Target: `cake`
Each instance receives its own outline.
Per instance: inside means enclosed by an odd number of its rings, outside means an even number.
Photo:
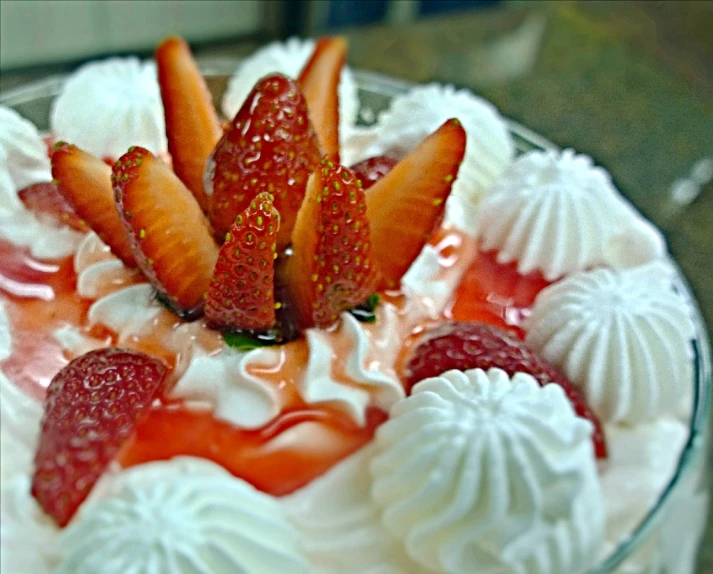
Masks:
[[[230,80],[220,118],[185,42],[172,37],[158,46],[155,64],[122,58],[88,64],[69,77],[53,106],[50,133],[44,135],[10,108],[0,108],[0,381],[2,392],[2,569],[16,574],[214,573],[580,573],[600,565],[649,513],[673,475],[688,435],[693,402],[693,309],[677,285],[662,235],[623,198],[605,170],[572,150],[517,153],[505,121],[492,104],[464,90],[431,84],[396,97],[372,127],[357,126],[358,95],[342,38],[272,44],[245,61]],[[643,547],[627,566],[641,572],[662,560],[655,548]],[[681,573],[696,544],[665,566]],[[705,507],[693,494],[687,508]]]

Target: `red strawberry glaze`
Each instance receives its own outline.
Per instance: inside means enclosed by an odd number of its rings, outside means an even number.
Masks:
[[[371,440],[375,430],[386,418],[385,412],[374,408],[368,409],[365,426],[358,426],[342,410],[327,404],[306,405],[298,392],[298,377],[304,372],[308,351],[306,342],[302,339],[280,347],[281,358],[277,367],[256,369],[252,374],[270,382],[279,392],[282,414],[260,430],[246,431],[214,418],[210,412],[189,410],[179,402],[155,407],[139,427],[135,436],[122,448],[118,460],[126,466],[183,455],[199,456],[213,460],[267,492],[277,495],[286,494],[306,484]],[[24,250],[0,241],[0,274],[13,334],[13,354],[0,368],[27,393],[41,399],[50,380],[72,357],[66,356],[51,334],[64,324],[78,327],[108,346],[117,343],[117,336],[104,328],[89,328],[87,314],[91,302],[80,298],[76,292],[76,276],[71,258],[49,263],[36,261]],[[184,351],[168,348],[166,342],[178,328],[186,330],[186,349],[192,337],[199,338],[201,346],[209,352],[217,352],[223,345],[219,332],[207,329],[201,321],[187,324],[168,312],[161,312],[154,321],[149,336],[130,338],[120,344],[163,358],[169,366],[174,382],[190,359]],[[472,259],[476,247],[473,239],[452,230],[440,230],[431,239],[445,276]],[[435,321],[409,318],[414,309],[401,293],[392,291],[384,294],[384,300],[395,305],[401,316],[401,331],[404,339]],[[348,339],[337,330],[333,339],[335,360],[332,369],[332,377],[348,382],[346,363]],[[101,292],[111,292],[119,285],[126,285],[140,281],[135,272],[126,271],[112,278],[111,284],[100,288]],[[89,254],[91,262],[111,257],[105,251]],[[462,295],[467,297],[468,291],[461,289]],[[42,298],[30,299],[33,294]]]
[[[446,318],[462,321],[475,321],[487,323],[517,333],[520,338],[525,338],[521,326],[524,320],[528,316],[537,294],[550,284],[538,270],[523,276],[518,272],[516,262],[505,264],[498,263],[496,257],[497,251],[479,252],[464,275],[456,292],[452,305],[446,311]]]

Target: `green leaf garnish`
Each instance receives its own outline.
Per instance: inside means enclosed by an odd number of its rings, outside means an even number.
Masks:
[[[253,349],[265,347],[278,344],[285,342],[284,339],[275,332],[271,331],[258,333],[254,332],[245,331],[243,332],[225,332],[223,335],[224,342],[229,346],[241,351],[248,351]]]
[[[366,323],[375,323],[376,319],[375,310],[381,301],[381,296],[375,293],[370,295],[364,303],[350,310],[350,312],[358,321]]]

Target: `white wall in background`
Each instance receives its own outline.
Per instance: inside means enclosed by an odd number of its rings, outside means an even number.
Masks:
[[[191,42],[258,32],[264,27],[262,6],[260,0],[0,0],[0,69],[77,59],[115,51],[150,49],[165,36],[179,33]]]

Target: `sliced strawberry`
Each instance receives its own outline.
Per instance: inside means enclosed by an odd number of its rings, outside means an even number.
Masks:
[[[364,192],[358,179],[348,168],[336,165],[325,158],[320,169],[316,171],[310,180],[304,205],[299,213],[293,235],[293,254],[287,261],[284,275],[292,314],[297,316],[299,325],[302,329],[314,326],[325,327],[334,323],[342,312],[364,302],[374,291],[378,280],[371,258],[371,247]]]
[[[412,152],[395,166],[390,172],[371,187],[366,195],[373,248],[373,259],[382,275],[382,288],[397,288],[401,278],[422,250],[444,210],[445,202],[450,192],[465,151],[465,132],[458,120],[452,119],[446,122],[435,132],[429,136]]]
[[[350,168],[361,181],[364,189],[368,189],[385,176],[398,164],[398,159],[388,155],[382,155],[369,158],[354,165]]]
[[[221,136],[221,126],[213,104],[212,97],[186,42],[182,38],[175,37],[164,40],[156,49],[155,56],[157,64],[158,78],[164,110],[168,148],[176,175],[181,179],[193,194],[204,212],[208,213],[208,200],[204,190],[203,175],[207,159]]]
[[[302,70],[298,79],[299,84],[304,94],[308,104],[310,118],[316,130],[323,154],[329,157],[334,163],[339,163],[339,108],[338,89],[341,72],[346,60],[347,50],[347,43],[344,37],[327,37],[317,41],[313,54]]]
[[[260,193],[250,204],[233,225],[221,249],[209,289],[205,309],[205,317],[213,327],[240,330],[267,330],[275,325],[274,264],[279,223],[279,214],[273,205],[272,196],[267,193]]]
[[[218,255],[218,248],[213,239],[208,225],[194,197],[167,165],[144,148],[132,147],[114,166],[112,177],[120,217],[126,230],[138,265],[157,290],[160,296],[178,315],[192,317],[201,310]]]
[[[457,322],[442,323],[424,333],[409,351],[402,374],[407,390],[423,379],[436,376],[451,369],[464,370],[475,368],[486,370],[493,368],[503,369],[510,376],[517,372],[529,373],[542,385],[552,382],[561,386],[578,416],[589,420],[594,426],[593,441],[597,458],[606,458],[607,450],[602,425],[590,408],[580,390],[553,366],[530,349],[521,341],[509,333],[495,327],[481,323]]]
[[[60,192],[56,184],[52,182],[43,182],[31,185],[19,191],[17,195],[27,209],[39,214],[49,215],[57,221],[72,228],[77,231],[84,232],[89,231],[89,228],[76,213],[70,204]]]
[[[100,159],[70,144],[58,142],[52,157],[52,173],[60,192],[67,200],[81,219],[85,221],[110,248],[112,252],[130,267],[136,267],[136,262],[128,238],[117,213],[111,181],[112,170]]]
[[[167,368],[161,361],[139,352],[116,348],[109,348],[90,352],[74,360],[54,377],[47,390],[38,449],[35,456],[35,467],[31,492],[45,512],[53,518],[60,527],[66,525],[125,441],[129,438],[161,390]]]
[[[274,197],[274,203],[281,216],[281,226],[277,242],[278,251],[282,251],[290,242],[295,220],[303,200],[309,176],[319,164],[320,157],[316,135],[309,121],[306,102],[295,81],[275,73],[259,81],[225,132],[208,162],[206,173],[206,189],[210,196],[211,221],[217,234],[221,239],[229,230],[237,215],[244,211],[259,192],[270,192]]]

